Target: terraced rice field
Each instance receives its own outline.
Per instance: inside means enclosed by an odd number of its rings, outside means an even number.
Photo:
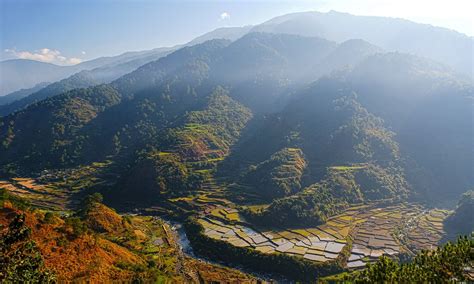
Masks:
[[[417,249],[421,248],[424,249],[434,249],[439,241],[441,236],[445,233],[443,229],[443,220],[448,216],[448,212],[444,210],[432,210],[417,218],[413,219],[413,223],[409,223],[404,229],[406,236],[404,240],[409,249]]]
[[[52,185],[39,184],[35,179],[27,178],[14,178],[10,180],[0,180],[0,187],[19,197],[26,199],[34,205],[43,209],[56,210],[64,210],[68,202],[70,195],[67,191],[59,190]]]
[[[301,257],[312,261],[325,262],[339,258],[345,263],[347,268],[354,269],[363,267],[369,262],[376,261],[381,255],[395,256],[401,253],[435,247],[443,235],[442,221],[446,216],[446,212],[439,210],[428,211],[417,205],[404,204],[382,208],[367,205],[350,208],[343,213],[328,220],[325,224],[312,228],[280,230],[264,230],[260,231],[247,223],[239,216],[237,210],[219,205],[214,207],[200,218],[199,222],[204,228],[204,233],[209,237],[227,242],[238,247],[247,247],[255,249],[263,253],[282,253]],[[345,254],[342,249],[347,248]]]

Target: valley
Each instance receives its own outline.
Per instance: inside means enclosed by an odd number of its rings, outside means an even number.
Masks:
[[[473,281],[474,261],[472,257],[474,222],[474,143],[474,84],[470,72],[472,38],[450,30],[393,18],[358,16],[331,11],[327,13],[311,12],[287,14],[254,26],[219,28],[184,44],[100,58],[67,67],[18,59],[0,62],[12,84],[2,92],[15,89],[0,107],[0,282],[24,282],[30,276],[41,282],[63,282],[252,283],[313,283],[321,281],[386,282],[408,283]]]
[[[319,266],[334,266],[351,271],[364,268],[367,263],[374,263],[383,255],[391,257],[409,257],[424,249],[432,250],[437,247],[445,234],[442,223],[450,211],[426,207],[417,203],[368,202],[349,206],[336,215],[330,217],[320,225],[312,227],[286,227],[264,226],[246,221],[244,210],[258,211],[269,206],[260,200],[250,199],[260,205],[234,203],[231,191],[235,189],[235,184],[226,184],[224,179],[210,179],[191,195],[170,198],[156,206],[132,209],[133,215],[124,215],[139,220],[155,220],[153,216],[162,216],[173,221],[179,227],[191,219],[202,228],[200,237],[205,237],[228,244],[238,249],[250,249],[260,254],[291,257],[297,261],[304,260]],[[46,172],[38,178],[16,178],[0,181],[0,187],[9,193],[26,201],[34,207],[66,215],[79,205],[79,198],[85,194],[79,189],[106,184],[108,180],[91,177],[96,175],[100,176],[100,169],[110,163],[98,163],[78,169],[54,173]],[[173,250],[169,257],[178,257],[182,263],[177,266],[184,270],[186,277],[196,277],[196,271],[187,271],[192,267],[202,266],[201,260],[195,260],[191,257],[184,255],[177,242],[178,236],[171,226],[161,221],[156,221],[159,225],[146,225],[147,229],[135,229],[133,234],[150,241],[141,245],[150,255],[157,244],[167,243]],[[245,262],[240,262],[237,255],[228,257],[236,259],[235,263],[217,259],[218,262],[245,269],[254,273],[268,275],[266,271],[246,266]],[[336,166],[332,170],[358,170],[364,166]],[[208,270],[210,279],[219,279],[219,271]],[[288,275],[270,273],[269,277],[280,279]],[[74,180],[80,180],[83,184],[78,187]],[[193,251],[192,243],[185,251]],[[69,178],[60,178],[61,173]],[[323,272],[320,276],[330,275]],[[208,250],[213,250],[211,245]],[[159,255],[163,254],[160,249]]]

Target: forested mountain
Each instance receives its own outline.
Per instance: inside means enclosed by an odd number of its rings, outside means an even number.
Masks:
[[[125,54],[93,60],[73,69],[34,63],[20,72],[26,77],[35,70],[49,73],[53,83],[11,93],[0,108],[0,199],[10,206],[1,219],[0,234],[11,235],[13,226],[25,228],[25,221],[14,217],[13,212],[26,214],[34,233],[54,232],[54,242],[43,235],[24,236],[19,243],[24,245],[34,239],[42,247],[41,255],[53,257],[55,262],[44,263],[66,280],[88,278],[64,272],[56,257],[61,256],[73,261],[64,251],[86,237],[92,245],[83,246],[108,254],[99,271],[77,264],[72,266],[95,277],[105,274],[111,279],[120,279],[120,275],[143,276],[147,279],[190,279],[206,283],[195,271],[185,271],[187,257],[174,242],[181,241],[155,216],[159,215],[181,223],[197,254],[258,272],[271,273],[297,281],[310,281],[322,276],[364,267],[382,256],[389,256],[363,272],[343,275],[339,280],[406,280],[410,271],[421,271],[433,279],[430,271],[460,272],[459,268],[438,270],[442,256],[457,249],[451,246],[415,257],[419,250],[435,248],[444,237],[472,231],[473,192],[474,178],[474,86],[465,70],[472,61],[465,48],[473,39],[447,30],[396,19],[354,16],[333,12],[325,14],[311,12],[285,15],[256,26],[218,29],[195,39],[186,45]],[[21,209],[23,197],[42,210],[56,210],[75,214],[60,217]],[[122,216],[96,200],[93,207],[90,203],[102,193],[106,204],[126,213]],[[403,259],[414,256],[415,264],[398,265],[390,259]],[[115,245],[111,252],[97,245],[98,240]],[[464,258],[468,244],[464,239],[458,245]],[[148,274],[170,269],[163,278]],[[391,272],[390,277],[379,278],[381,268]],[[16,261],[8,261],[6,271],[15,270]],[[159,226],[160,238],[152,232],[150,225]],[[4,243],[2,249],[12,256],[12,247]],[[55,251],[44,250],[51,243],[55,243]],[[45,79],[40,74],[26,83]],[[132,258],[123,262],[120,251]]]
[[[4,105],[0,106],[0,116],[6,116],[11,113],[18,111],[29,105],[40,101],[53,96],[61,94],[67,91],[80,88],[84,88],[95,85],[100,84],[94,77],[89,75],[88,71],[82,71],[71,76],[67,78],[51,84],[48,84],[44,87],[24,97]]]
[[[359,40],[353,40],[338,44],[323,39],[279,34],[251,33],[235,41],[215,40],[181,49],[161,59],[147,64],[107,85],[78,89],[99,83],[88,79],[85,72],[51,85],[26,99],[38,101],[25,109],[5,117],[1,120],[2,155],[0,161],[9,171],[70,166],[114,156],[127,164],[150,165],[139,151],[146,149],[161,161],[153,167],[162,169],[161,162],[180,163],[212,154],[208,159],[224,159],[221,168],[241,169],[242,175],[249,163],[257,166],[242,179],[276,197],[291,195],[327,177],[331,180],[334,175],[327,173],[329,167],[346,166],[355,167],[355,177],[345,176],[360,190],[359,198],[391,198],[395,196],[432,196],[436,194],[457,195],[473,182],[471,163],[472,129],[469,118],[472,114],[472,86],[456,77],[448,68],[421,58],[399,53],[382,53],[381,49]],[[290,168],[279,177],[280,165],[270,166],[286,147],[301,149],[301,157],[297,157],[293,175]],[[235,108],[235,112],[227,112],[219,106],[219,113],[203,112],[203,119],[223,118],[211,125],[189,121],[189,114],[228,100],[227,107]],[[271,175],[279,179],[286,175],[294,176],[290,180],[273,185],[271,179],[264,181],[250,177],[267,167]],[[239,141],[238,136],[249,120],[252,111],[255,118]],[[383,186],[385,192],[371,194],[375,186]],[[171,150],[172,154],[164,159],[159,153]],[[40,99],[69,90],[76,89],[47,99]],[[466,127],[451,129],[452,122]],[[437,155],[439,151],[451,154],[447,156]],[[448,183],[451,189],[448,193],[444,189]],[[235,142],[237,150],[229,152]],[[307,197],[309,189],[301,195]]]

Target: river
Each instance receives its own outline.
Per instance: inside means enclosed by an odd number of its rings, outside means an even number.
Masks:
[[[236,265],[214,261],[213,261],[199,257],[194,253],[190,242],[187,236],[184,228],[181,223],[160,218],[170,226],[174,235],[176,243],[178,244],[179,248],[185,255],[201,261],[205,262],[209,264],[221,266],[228,267],[239,270],[244,273],[249,274],[267,283],[293,283],[293,282],[283,278],[277,278],[273,276],[254,272]]]

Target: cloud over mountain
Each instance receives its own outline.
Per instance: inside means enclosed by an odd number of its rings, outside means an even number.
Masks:
[[[16,58],[23,59],[27,59],[50,63],[61,65],[73,65],[81,63],[82,59],[74,57],[69,58],[62,55],[60,51],[53,49],[45,48],[41,48],[43,49],[32,51],[33,52],[27,51],[18,51],[15,49],[5,49],[5,52],[10,54]]]

